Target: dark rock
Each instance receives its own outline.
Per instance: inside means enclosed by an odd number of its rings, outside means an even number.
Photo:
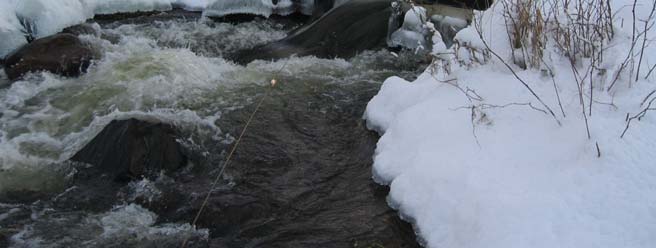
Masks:
[[[198,11],[189,11],[179,8],[175,8],[168,11],[133,12],[127,13],[108,14],[96,15],[94,16],[93,21],[103,26],[111,24],[114,27],[124,24],[151,24],[160,21],[183,20],[187,20],[191,21],[200,19],[202,16],[202,12]]]
[[[310,16],[304,15],[300,13],[294,13],[284,16],[274,14],[270,16],[266,19],[277,25],[281,25],[285,29],[289,29],[300,26],[307,23],[311,18]],[[219,17],[214,17],[210,16],[209,18],[214,21],[219,22],[235,24],[256,21],[266,18],[259,15],[253,14],[231,14],[223,16]]]
[[[36,40],[31,43],[25,45],[7,57],[5,63],[5,71],[9,79],[13,81],[19,78],[29,72],[46,71],[65,76],[78,76],[86,70],[94,59],[99,57],[88,44],[83,43],[77,36],[69,34],[58,34]]]
[[[99,172],[106,175],[111,179],[117,181],[124,181],[141,177],[156,178],[162,170],[170,173],[186,165],[187,159],[182,147],[177,141],[178,133],[172,125],[161,123],[156,123],[134,119],[114,120],[108,125],[91,141],[71,158],[72,161],[82,162],[94,165],[91,172]]]
[[[480,10],[484,10],[488,8],[493,4],[494,0],[416,0],[413,2],[420,4],[433,4],[438,3],[462,8]]]
[[[248,50],[243,50],[230,57],[239,63],[248,63],[256,59],[271,60],[286,57],[293,55],[302,56],[312,55],[323,58],[331,58],[336,57],[349,58],[365,50],[384,47],[390,13],[390,0],[352,0],[331,10],[319,19],[305,27],[299,29],[282,40]]]
[[[83,23],[81,24],[80,24],[63,29],[61,33],[66,33],[78,36],[79,35],[92,35],[98,37],[101,35],[100,27],[97,24],[93,23]]]
[[[9,247],[9,237],[10,235],[5,233],[4,231],[0,231],[0,247]]]
[[[314,7],[313,12],[312,14],[313,18],[318,19],[331,9],[334,7],[334,0],[315,0],[314,3]]]
[[[114,21],[144,17],[152,16],[164,13],[164,11],[137,11],[135,12],[122,12],[111,14],[96,14],[93,19],[97,21],[106,21],[110,22]]]

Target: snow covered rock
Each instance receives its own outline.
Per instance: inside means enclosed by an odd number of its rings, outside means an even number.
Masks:
[[[424,27],[424,23],[428,21],[425,8],[419,7],[413,7],[405,13],[404,19],[401,28],[392,33],[389,41],[388,42],[388,46],[393,47],[397,47],[399,46],[413,50],[422,49],[427,49],[429,45],[427,41],[427,31]]]

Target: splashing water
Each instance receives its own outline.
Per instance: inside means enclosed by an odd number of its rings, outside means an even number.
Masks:
[[[417,62],[411,58],[400,60],[383,51],[365,52],[350,60],[307,57],[283,59],[277,62],[257,61],[245,66],[235,64],[223,58],[226,54],[282,38],[288,32],[283,27],[263,20],[238,24],[216,23],[209,20],[191,21],[173,20],[148,24],[126,24],[114,23],[103,26],[102,32],[121,37],[116,44],[91,36],[81,37],[102,51],[103,58],[92,66],[87,73],[78,78],[63,78],[46,72],[30,74],[23,80],[10,84],[4,73],[0,73],[0,203],[7,192],[62,192],[73,171],[64,162],[89,141],[111,120],[133,118],[158,120],[173,124],[189,137],[186,146],[193,146],[207,154],[216,154],[234,139],[221,129],[232,128],[221,122],[222,116],[250,105],[264,93],[264,87],[270,84],[273,75],[280,71],[276,81],[288,91],[304,91],[310,85],[351,85],[356,90],[376,90],[383,78],[393,75],[411,77],[417,73]],[[170,234],[192,233],[200,237],[207,237],[207,231],[199,231],[184,225],[155,225],[156,215],[136,205],[125,205],[100,215],[81,213],[62,216],[57,229],[67,229],[66,233],[48,233],[43,225],[53,225],[54,217],[45,217],[27,226],[13,238],[16,244],[32,244],[43,245],[42,241],[59,240],[53,247],[84,243],[88,246],[103,245],[118,237],[126,244],[147,243],[156,244]],[[337,91],[322,93],[330,95],[334,102],[316,103],[340,107],[339,102],[357,101],[355,97]],[[61,236],[77,237],[72,241]]]

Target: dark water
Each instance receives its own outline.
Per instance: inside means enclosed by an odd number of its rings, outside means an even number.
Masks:
[[[119,21],[107,17],[101,21],[104,35],[122,38],[117,44],[91,39],[106,52],[105,59],[79,80],[39,75],[0,91],[3,113],[20,113],[1,116],[4,122],[17,124],[3,126],[2,146],[16,149],[16,154],[2,153],[5,164],[0,172],[1,187],[0,208],[0,246],[34,247],[178,247],[186,236],[194,247],[418,247],[411,225],[402,221],[386,202],[387,189],[371,181],[372,157],[377,137],[365,128],[361,117],[367,102],[375,95],[384,79],[393,75],[411,78],[421,70],[421,63],[411,55],[391,56],[387,51],[369,51],[349,60],[334,59],[294,58],[273,62],[257,61],[243,67],[219,58],[231,52],[278,39],[294,26],[265,19],[236,24],[199,20],[196,14],[181,12],[162,16],[138,17]],[[126,185],[97,185],[77,184],[70,180],[77,166],[64,161],[110,120],[117,118],[152,118],[173,123],[189,137],[182,142],[194,153],[193,164],[171,176],[132,182]],[[266,97],[195,227],[189,225],[223,164],[226,155],[258,101]],[[12,96],[18,89],[29,92],[19,105]],[[275,88],[269,88],[268,81],[275,77],[279,83]],[[53,148],[43,149],[44,140],[55,144]],[[32,137],[38,131],[46,134],[30,139],[16,137]],[[38,128],[18,129],[20,123]],[[35,113],[43,113],[39,119],[32,117]],[[36,144],[35,149],[24,148]]]

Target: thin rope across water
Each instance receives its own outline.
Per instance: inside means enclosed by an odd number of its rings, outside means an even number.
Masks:
[[[211,195],[211,194],[218,183],[225,170],[228,166],[235,152],[239,146],[243,137],[252,121],[262,105],[265,99],[267,99],[271,92],[274,87],[276,86],[277,82],[276,78],[285,67],[289,61],[288,59],[283,65],[274,75],[270,82],[270,86],[267,90],[265,94],[260,100],[256,106],[256,107],[247,120],[241,132],[236,141],[225,160],[224,164],[211,185],[202,203],[200,208],[194,218],[192,224],[192,228],[195,227],[199,218],[207,204]],[[187,234],[181,245],[182,248],[185,248],[191,234]]]

